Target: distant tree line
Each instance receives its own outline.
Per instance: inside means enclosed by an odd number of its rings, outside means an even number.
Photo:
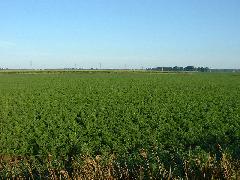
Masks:
[[[197,67],[191,66],[181,67],[176,66],[172,67],[159,67],[151,68],[147,68],[147,70],[160,71],[190,71],[205,72],[210,72],[210,68],[206,67]]]

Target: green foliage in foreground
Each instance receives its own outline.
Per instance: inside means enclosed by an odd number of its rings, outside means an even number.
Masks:
[[[240,74],[226,74],[167,74],[132,72],[83,72],[81,73],[43,74],[0,74],[0,154],[10,156],[46,156],[51,155],[58,159],[73,156],[88,155],[94,157],[98,155],[109,157],[113,154],[122,159],[129,164],[141,163],[141,159],[138,160],[140,150],[156,153],[166,168],[175,167],[177,174],[181,174],[185,158],[189,160],[190,156],[204,159],[209,152],[218,158],[219,146],[234,159],[240,160]]]

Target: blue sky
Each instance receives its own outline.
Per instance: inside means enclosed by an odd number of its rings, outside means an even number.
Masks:
[[[30,68],[31,61],[34,68],[53,68],[74,67],[95,68],[101,63],[103,68],[122,68],[126,67],[131,68],[163,66],[185,66],[189,65],[200,66],[206,66],[214,68],[240,68],[240,0],[0,0],[0,67],[19,68]]]

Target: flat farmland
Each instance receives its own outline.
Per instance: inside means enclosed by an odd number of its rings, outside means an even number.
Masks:
[[[5,178],[12,177],[44,178],[45,176],[62,178],[123,179],[135,179],[196,178],[206,177],[211,178],[236,178],[239,171],[240,145],[240,73],[169,73],[117,71],[100,71],[50,72],[41,73],[19,72],[0,72],[0,153],[1,157],[0,176]]]

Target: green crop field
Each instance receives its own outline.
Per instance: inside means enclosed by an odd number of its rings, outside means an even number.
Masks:
[[[71,178],[75,177],[99,179],[113,178],[122,179],[144,179],[189,178],[213,177],[236,178],[239,171],[240,147],[240,73],[168,73],[113,71],[95,71],[61,72],[55,72],[35,73],[31,72],[19,73],[13,72],[9,73],[5,72],[0,73],[0,177],[6,178],[11,177],[21,177],[40,178],[46,176]]]

